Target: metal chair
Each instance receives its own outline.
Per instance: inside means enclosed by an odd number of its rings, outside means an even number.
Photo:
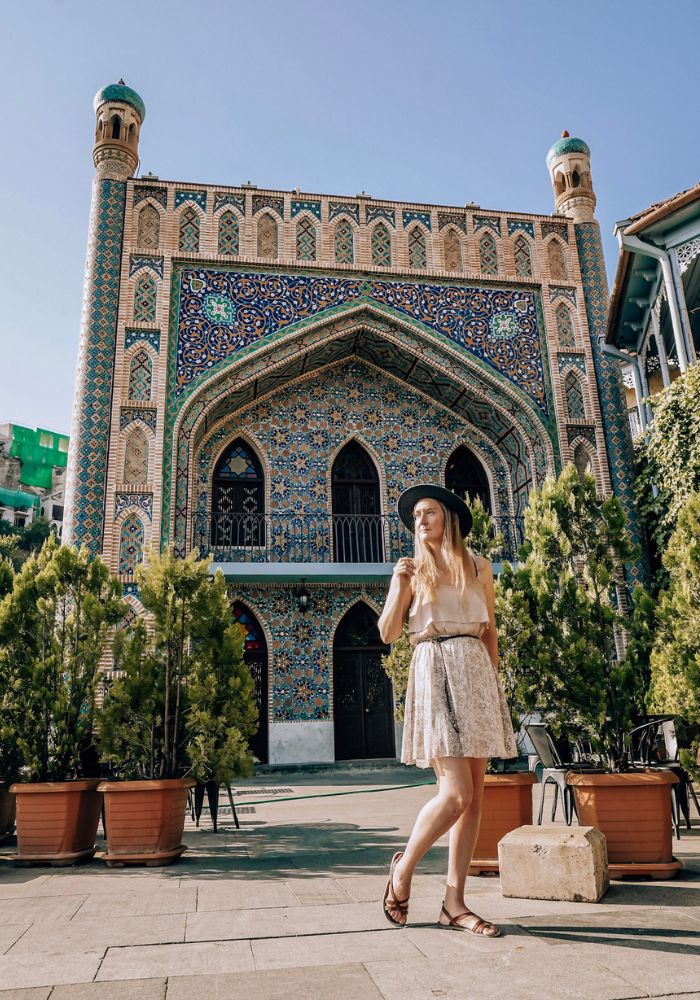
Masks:
[[[676,838],[680,840],[680,816],[682,813],[687,830],[692,830],[690,815],[690,797],[700,817],[700,805],[689,774],[679,762],[679,746],[676,734],[675,716],[659,716],[637,726],[628,734],[630,741],[630,755],[632,763],[672,771],[678,778],[678,782],[671,787],[672,803],[672,819]]]
[[[550,820],[554,821],[560,792],[561,794],[566,824],[570,826],[576,809],[573,790],[566,782],[566,772],[586,770],[594,765],[581,761],[563,762],[546,725],[542,723],[532,723],[524,727],[543,766],[542,777],[542,789],[539,813],[537,822],[541,825],[543,813],[546,788],[549,783],[554,785],[554,798]]]

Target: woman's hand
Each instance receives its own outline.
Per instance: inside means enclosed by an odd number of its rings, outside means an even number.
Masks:
[[[393,576],[398,579],[403,584],[410,584],[416,570],[414,558],[402,557],[397,563],[393,572]]]

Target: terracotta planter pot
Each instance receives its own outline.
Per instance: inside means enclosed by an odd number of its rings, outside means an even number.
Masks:
[[[98,781],[85,779],[76,781],[37,783],[16,783],[10,787],[16,801],[18,853],[12,858],[15,864],[23,865],[47,863],[56,866],[70,865],[93,857],[96,849],[95,842],[101,806],[101,797],[97,791]]]
[[[514,773],[486,774],[485,779],[482,813],[479,833],[469,874],[498,871],[498,842],[509,832],[523,825],[532,823],[532,787],[538,780],[533,772],[518,772]]]
[[[107,846],[103,859],[111,868],[128,864],[162,865],[174,862],[187,848],[181,843],[189,788],[196,784],[190,779],[167,779],[112,782],[102,782],[98,790],[104,793]]]
[[[598,774],[572,773],[567,776],[567,783],[573,787],[579,824],[598,828],[606,836],[610,876],[617,879],[625,875],[643,874],[658,878],[674,877],[683,864],[672,855],[671,785],[679,780],[671,771],[649,771],[614,774]]]
[[[0,783],[0,843],[11,836],[14,831],[16,811],[15,797],[10,791],[10,786],[6,783]]]

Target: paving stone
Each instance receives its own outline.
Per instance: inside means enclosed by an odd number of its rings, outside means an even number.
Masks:
[[[239,909],[249,909],[265,907],[296,906],[300,905],[299,900],[284,882],[262,881],[231,880],[212,883],[199,889],[196,909],[200,912]]]
[[[357,902],[379,900],[383,898],[388,876],[388,863],[384,874],[376,875],[336,878],[338,883],[351,899]],[[438,899],[438,911],[444,888],[445,880],[432,875],[416,875],[412,881],[411,899],[421,897]]]
[[[0,989],[0,1000],[48,1000],[51,991],[51,987],[41,987],[39,988],[8,990]]]
[[[9,950],[14,944],[27,930],[31,926],[28,922],[21,924],[10,924],[0,925],[0,955]]]
[[[165,978],[96,983],[55,987],[51,995],[51,1000],[164,1000],[166,994],[167,982]],[[208,1000],[208,996],[205,992],[199,994]],[[4,1000],[1,993],[0,1000]]]
[[[209,1000],[230,1000],[234,997],[251,998],[255,1000],[289,1000],[296,997],[305,1000],[327,1000],[331,997],[350,997],[354,1000],[381,1000],[381,994],[364,966],[359,963],[318,967],[302,967],[228,975],[203,977],[199,976],[175,977],[168,980],[167,1000],[190,1000],[198,995]]]
[[[302,905],[312,905],[328,903],[341,904],[349,902],[350,898],[343,887],[343,880],[336,880],[328,878],[303,878],[295,880],[288,880],[285,884]]]
[[[112,918],[105,921],[97,921],[92,917],[76,917],[67,923],[37,926],[32,928],[17,941],[12,950],[13,954],[37,951],[46,951],[54,953],[88,951],[104,951],[109,947],[184,942],[186,914],[168,914],[156,916],[137,916]]]
[[[35,953],[9,954],[0,957],[0,982],[6,989],[16,989],[24,987],[50,986],[56,984],[91,982],[94,978],[102,959],[102,952],[84,952],[57,954]]]
[[[65,897],[39,896],[25,899],[19,898],[4,900],[0,906],[0,925],[27,923],[48,923],[69,920],[84,902],[85,896],[74,895]]]
[[[175,886],[165,886],[155,881],[151,890],[135,892],[125,891],[121,894],[97,892],[87,897],[79,912],[80,918],[89,917],[101,921],[113,919],[117,917],[156,915],[193,912],[197,909],[197,890]]]
[[[0,900],[20,897],[27,898],[32,895],[45,895],[46,891],[41,891],[49,881],[50,877],[48,874],[36,875],[32,874],[26,869],[15,869],[3,865],[0,869]]]
[[[350,962],[368,962],[421,956],[419,950],[397,927],[388,930],[341,934],[313,935],[302,939],[282,938],[251,941],[256,969],[278,969],[303,965],[332,965]]]
[[[253,971],[254,966],[250,943],[241,941],[226,941],[209,943],[191,943],[155,946],[115,948],[108,949],[96,979],[100,981],[138,979],[168,976],[191,975],[193,968],[202,976],[243,971]]]

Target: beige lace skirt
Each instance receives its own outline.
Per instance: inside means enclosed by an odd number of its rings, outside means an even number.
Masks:
[[[456,636],[438,642],[429,640],[418,643],[413,652],[407,688],[401,759],[402,763],[428,767],[437,757],[513,757],[517,755],[516,741],[502,686],[484,644],[476,637]]]

